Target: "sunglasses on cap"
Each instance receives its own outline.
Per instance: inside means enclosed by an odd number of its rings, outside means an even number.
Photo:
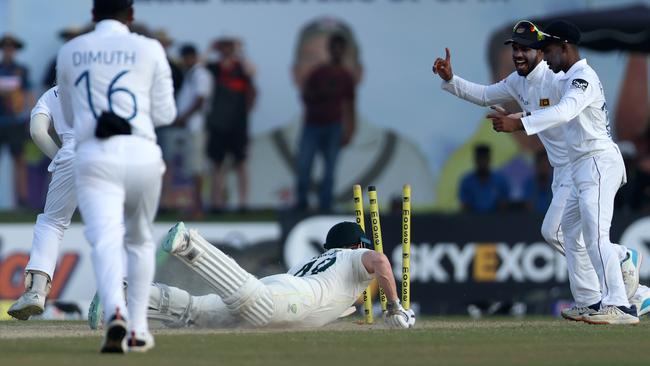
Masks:
[[[538,38],[540,34],[542,38],[541,37],[540,41],[546,40],[544,39],[550,38],[554,40],[556,40],[563,43],[569,43],[569,41],[563,38],[546,33],[542,31],[538,31]]]
[[[517,32],[517,28],[523,25],[530,27],[529,31],[537,33],[536,34],[538,42],[546,40],[553,40],[564,43],[570,43],[567,39],[550,34],[539,29],[535,24],[530,21],[522,20],[517,23],[513,28],[513,33]]]
[[[523,33],[523,28],[522,28],[522,32],[517,31],[520,27],[528,27],[528,31],[536,33],[537,39],[538,41],[542,41],[546,35],[545,33],[538,28],[535,24],[530,21],[526,20],[521,20],[514,25],[512,32],[515,33]]]

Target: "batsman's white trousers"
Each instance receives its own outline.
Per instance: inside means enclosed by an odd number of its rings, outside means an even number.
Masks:
[[[582,250],[579,238],[581,230],[587,251],[600,282],[602,305],[629,306],[619,262],[618,248],[610,242],[609,232],[613,215],[614,201],[617,190],[626,181],[624,163],[618,148],[614,144],[611,148],[594,156],[582,159],[572,163],[572,177],[574,185],[567,200],[561,225],[564,233],[568,262],[576,259],[577,255],[569,255],[569,253],[578,253]]]
[[[85,236],[92,246],[92,256],[98,292],[104,305],[105,319],[109,319],[118,310],[129,321],[129,330],[140,332],[148,331],[146,314],[150,288],[154,275],[155,246],[152,236],[152,225],[158,206],[164,165],[160,149],[156,143],[137,136],[113,136],[106,140],[88,140],[77,146],[76,181],[79,207],[85,226]],[[122,281],[125,276],[128,282],[128,314],[126,310]],[[126,251],[127,267],[125,271],[123,257]]]
[[[73,143],[64,142],[64,144],[55,157],[48,169],[52,174],[48,189],[44,211],[38,215],[34,229],[32,245],[30,253],[30,259],[25,269],[44,272],[52,279],[54,273],[60,246],[65,230],[69,227],[72,216],[77,206],[77,200],[74,181],[74,148]]]

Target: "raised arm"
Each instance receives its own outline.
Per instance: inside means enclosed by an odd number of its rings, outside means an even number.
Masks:
[[[445,59],[437,58],[434,63],[433,68],[433,73],[439,75],[442,80],[442,89],[462,99],[481,106],[486,106],[515,100],[511,94],[507,85],[507,78],[497,83],[489,85],[484,85],[471,82],[453,74],[451,63],[451,57],[449,49],[445,48],[446,54]]]

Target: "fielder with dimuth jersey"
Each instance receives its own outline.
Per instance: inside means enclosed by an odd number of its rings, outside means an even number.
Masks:
[[[587,252],[600,282],[601,297],[591,305],[576,309],[576,313],[583,321],[594,324],[637,324],[639,320],[636,306],[630,303],[621,272],[619,247],[611,243],[609,238],[614,206],[614,198],[619,187],[626,183],[626,174],[622,156],[610,133],[609,120],[603,88],[596,73],[579,54],[578,45],[581,36],[580,31],[575,25],[564,21],[554,21],[542,31],[534,29],[539,39],[529,47],[541,50],[550,69],[559,75],[551,92],[558,103],[542,110],[533,111],[527,115],[508,115],[501,113],[490,113],[487,118],[492,119],[493,129],[498,132],[525,131],[528,136],[559,127],[563,128],[570,165],[572,189],[567,198],[561,221],[568,263],[574,253]],[[584,244],[579,238],[584,235]]]
[[[449,50],[446,50],[446,59],[439,58],[435,60],[433,71],[443,79],[442,89],[458,97],[478,105],[485,106],[514,101],[518,103],[524,114],[553,107],[561,101],[555,90],[560,79],[565,73],[554,73],[543,59],[543,53],[530,47],[538,41],[538,28],[530,21],[519,21],[513,28],[512,37],[503,44],[511,44],[515,71],[500,82],[490,85],[481,85],[465,80],[452,72]],[[552,187],[553,197],[542,224],[541,232],[546,242],[559,252],[567,257],[570,287],[577,306],[562,311],[562,316],[568,319],[580,321],[586,313],[595,313],[598,309],[601,296],[599,280],[580,235],[577,240],[577,249],[567,254],[563,232],[560,225],[565,206],[573,186],[566,135],[562,125],[539,132],[538,136],[546,149],[549,161],[554,170]],[[633,303],[637,304],[640,316],[650,312],[650,288],[638,285],[639,267],[642,259],[639,252],[616,244],[614,248],[620,262],[627,295]]]
[[[75,181],[78,204],[85,227],[85,235],[92,248],[92,259],[97,287],[104,306],[106,330],[100,351],[105,353],[144,352],[154,347],[154,339],[149,330],[146,314],[150,284],[153,280],[155,268],[155,245],[152,235],[152,225],[158,206],[164,164],[154,131],[155,127],[171,124],[177,113],[174,98],[170,66],[163,48],[158,41],[130,32],[128,25],[134,21],[133,0],[93,0],[92,15],[96,24],[94,30],[71,40],[62,46],[57,57],[57,77],[64,120],[73,125],[76,142]],[[122,282],[125,275],[129,283],[125,301]]]
[[[33,315],[38,315],[44,312],[46,298],[49,293],[59,251],[64,232],[68,228],[77,203],[74,187],[75,138],[72,128],[64,121],[57,87],[53,87],[43,93],[31,112],[30,127],[30,133],[33,140],[40,150],[52,160],[47,170],[52,174],[48,189],[44,211],[38,215],[34,229],[30,258],[25,271],[25,292],[6,312],[11,316],[20,320],[26,320]],[[60,148],[47,132],[52,124],[62,144]]]
[[[335,225],[329,230],[324,247],[326,251],[320,255],[306,260],[293,267],[285,274],[278,274],[258,279],[243,269],[231,258],[209,243],[195,230],[187,230],[181,221],[172,227],[164,240],[163,248],[179,259],[208,282],[216,293],[204,296],[192,296],[184,290],[160,284],[153,284],[150,296],[148,317],[160,320],[171,326],[185,326],[190,325],[220,327],[242,326],[247,327],[285,327],[296,328],[319,327],[335,321],[353,305],[373,278],[377,279],[388,300],[385,321],[392,328],[412,328],[416,322],[413,310],[404,310],[399,301],[392,269],[390,263],[384,254],[365,248],[371,242],[357,223],[342,222]]]

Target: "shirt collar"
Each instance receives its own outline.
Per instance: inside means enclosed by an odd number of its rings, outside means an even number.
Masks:
[[[526,79],[529,81],[535,81],[541,79],[542,75],[544,74],[544,70],[548,68],[548,67],[547,63],[543,60],[542,59],[528,75],[526,75]]]
[[[582,59],[575,63],[574,63],[561,79],[569,79],[574,73],[588,65],[586,59]]]
[[[107,19],[101,21],[97,23],[95,27],[95,31],[102,33],[126,33],[124,34],[130,33],[128,26],[123,23],[116,20],[111,19]]]

